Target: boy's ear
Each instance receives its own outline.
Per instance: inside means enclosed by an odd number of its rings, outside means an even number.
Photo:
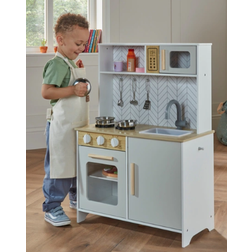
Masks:
[[[56,35],[56,40],[58,44],[58,45],[62,46],[63,44],[63,35],[59,33]]]

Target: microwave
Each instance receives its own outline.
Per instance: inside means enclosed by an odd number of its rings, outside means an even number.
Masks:
[[[196,46],[181,46],[163,45],[165,46],[160,46],[160,73],[175,74],[196,74]]]

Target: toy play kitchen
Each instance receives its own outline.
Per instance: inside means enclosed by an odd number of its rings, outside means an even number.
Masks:
[[[99,44],[99,116],[95,119],[96,123],[75,129],[77,134],[77,185],[78,189],[77,212],[77,223],[82,222],[89,213],[162,229],[182,234],[182,247],[186,247],[190,243],[192,236],[207,228],[210,232],[214,227],[214,186],[213,153],[213,132],[211,122],[211,44]],[[140,72],[129,70],[125,66],[123,71],[114,71],[114,62],[126,62],[129,49],[134,49],[136,68],[145,69]],[[146,91],[148,96],[146,101]]]

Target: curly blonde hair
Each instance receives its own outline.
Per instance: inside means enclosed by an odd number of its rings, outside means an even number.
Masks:
[[[76,25],[83,28],[89,29],[89,24],[85,17],[81,16],[83,15],[78,14],[66,13],[68,14],[64,14],[59,17],[54,28],[55,34],[60,33],[58,32],[64,33],[68,31],[72,31],[74,26]]]

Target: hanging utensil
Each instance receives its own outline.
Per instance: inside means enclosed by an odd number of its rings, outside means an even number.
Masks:
[[[123,84],[123,78],[120,78],[119,83],[120,98],[120,101],[119,99],[117,105],[123,107],[124,103],[122,99]]]
[[[143,108],[143,109],[150,110],[151,103],[149,99],[150,86],[150,82],[149,79],[146,79],[146,84],[145,82],[146,86],[147,96],[147,100],[146,100],[144,105]]]
[[[136,78],[133,78],[132,83],[133,98],[134,99],[130,101],[130,104],[134,105],[138,105],[138,101],[136,100],[135,99],[136,85]]]

